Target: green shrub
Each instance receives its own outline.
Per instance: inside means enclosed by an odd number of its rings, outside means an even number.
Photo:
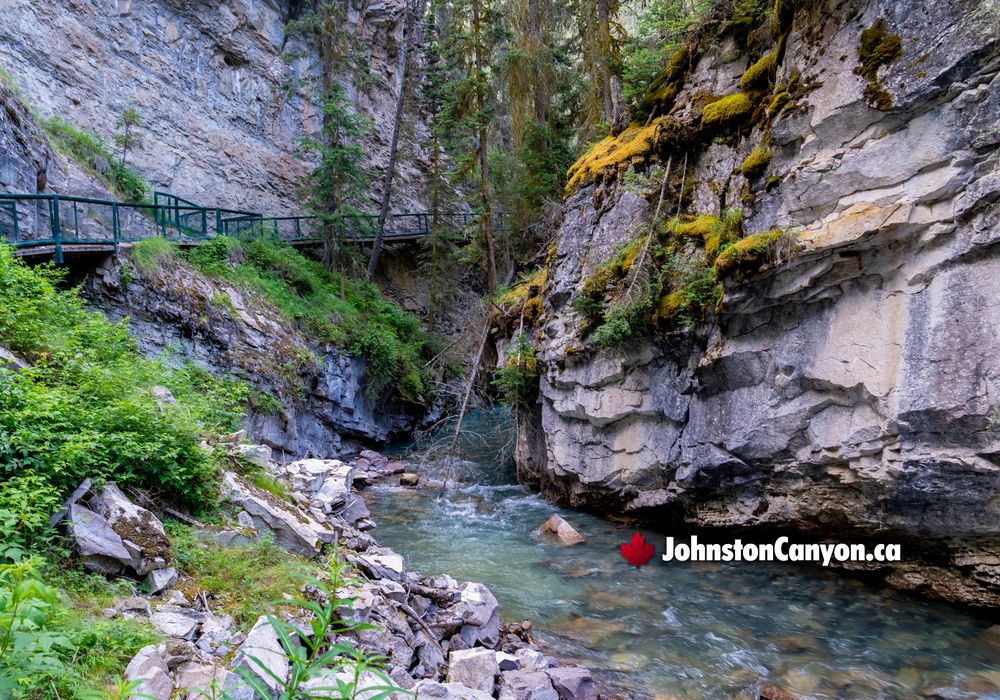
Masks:
[[[27,553],[40,547],[48,542],[54,534],[48,523],[49,518],[61,505],[60,492],[44,478],[29,470],[0,483],[0,561],[21,561]]]
[[[495,372],[493,384],[499,391],[504,402],[513,406],[523,406],[535,401],[539,384],[539,368],[535,349],[526,334],[522,333],[513,339],[507,350],[505,364]]]
[[[172,243],[161,237],[155,237],[145,239],[134,244],[130,252],[130,258],[139,269],[149,271],[162,268],[164,264],[177,258],[177,247]]]
[[[141,358],[125,323],[112,323],[100,314],[85,310],[76,291],[56,288],[62,276],[49,267],[29,268],[5,246],[0,246],[0,306],[10,311],[0,317],[0,344],[22,352],[35,361],[31,368],[15,373],[0,370],[0,483],[32,473],[63,495],[87,477],[102,478],[151,489],[170,499],[196,507],[212,501],[216,466],[199,444],[206,435],[236,430],[252,391],[246,383],[233,379],[217,379],[193,365],[174,369],[163,360]],[[177,401],[173,404],[161,403],[152,392],[156,386],[168,387]]]
[[[104,142],[95,133],[79,128],[56,115],[42,121],[40,125],[49,137],[55,148],[78,163],[83,168],[106,185],[122,200],[132,202],[146,201],[150,189],[147,183],[135,172],[118,161]]]

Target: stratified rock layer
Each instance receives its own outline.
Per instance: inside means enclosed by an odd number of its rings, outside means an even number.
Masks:
[[[769,174],[783,178],[779,186],[743,208],[747,233],[778,228],[798,234],[798,251],[790,260],[728,287],[715,324],[701,335],[677,331],[616,352],[583,348],[571,302],[590,270],[635,235],[650,213],[647,201],[622,187],[584,188],[568,199],[546,295],[540,403],[520,415],[519,469],[522,479],[565,503],[638,516],[664,528],[680,525],[794,531],[815,536],[903,543],[904,562],[880,570],[892,584],[954,601],[993,607],[1000,605],[1000,448],[996,406],[1000,383],[1000,247],[1000,76],[1000,12],[993,3],[965,1],[949,3],[851,2],[796,20],[776,82],[786,82],[794,69],[819,86],[799,100],[799,110],[771,125],[774,142]],[[739,207],[746,181],[737,167],[763,138],[757,129],[733,146],[713,142],[692,165],[693,213],[718,215],[722,207]],[[871,109],[863,98],[864,80],[853,72],[860,33],[882,17],[902,36],[903,55],[879,74],[896,104],[890,111]],[[733,92],[746,64],[721,60],[734,47],[721,42],[700,57],[678,102],[695,91]]]

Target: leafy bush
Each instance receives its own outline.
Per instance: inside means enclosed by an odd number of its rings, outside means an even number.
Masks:
[[[159,639],[148,624],[131,620],[95,620],[73,608],[58,590],[38,579],[37,560],[26,560],[17,564],[0,565],[0,698],[61,698],[97,696],[113,675],[122,671],[135,653],[142,647]]]
[[[60,492],[44,478],[30,470],[0,483],[0,561],[21,561],[28,552],[47,542],[54,532],[48,526],[48,519],[61,503]]]
[[[0,342],[34,360],[34,366],[20,372],[0,371],[0,480],[6,489],[17,489],[20,482],[9,483],[14,476],[35,475],[62,496],[87,477],[104,478],[152,489],[171,499],[198,507],[212,498],[215,469],[211,457],[198,446],[204,435],[234,430],[238,426],[244,404],[252,395],[248,384],[232,379],[217,379],[192,365],[173,370],[165,361],[140,358],[125,323],[112,323],[100,314],[85,310],[75,290],[63,291],[56,288],[63,276],[50,267],[29,268],[5,246],[0,247],[0,306],[9,311],[0,318]],[[176,403],[161,402],[153,388],[165,387],[173,393]],[[22,534],[31,530],[22,523]]]
[[[526,334],[520,333],[512,342],[508,349],[504,366],[498,369],[494,376],[493,383],[500,392],[505,403],[516,406],[525,406],[536,399],[539,382],[539,368],[535,349]]]

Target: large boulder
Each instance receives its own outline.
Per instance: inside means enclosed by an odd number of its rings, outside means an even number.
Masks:
[[[459,631],[460,636],[470,648],[478,644],[492,648],[498,644],[500,639],[500,622],[499,603],[492,593],[484,584],[468,582],[461,588],[460,601],[454,606],[460,614],[463,624]]]
[[[72,539],[85,567],[93,571],[111,575],[121,574],[132,561],[132,555],[125,547],[121,537],[113,530],[107,520],[84,506],[74,503],[69,508],[69,532]]]
[[[313,557],[319,553],[320,531],[327,529],[290,503],[284,501],[277,496],[255,486],[231,472],[225,472],[223,479],[225,498],[248,513],[256,529],[272,531],[277,546],[307,557]]]
[[[545,673],[549,678],[558,695],[560,700],[597,700],[598,696],[591,673],[587,668],[567,666],[547,669]]]
[[[132,556],[131,568],[141,577],[168,566],[170,541],[161,523],[151,512],[132,503],[112,484],[108,484],[99,497],[91,500],[91,507],[98,513],[107,519],[113,530],[121,536],[124,546]]]
[[[546,674],[541,672],[521,671],[508,671],[501,674],[499,700],[559,700],[559,697]]]
[[[491,694],[493,690],[496,676],[499,670],[494,650],[479,647],[465,650],[452,651],[449,655],[449,665],[447,679],[448,683],[456,683]]]

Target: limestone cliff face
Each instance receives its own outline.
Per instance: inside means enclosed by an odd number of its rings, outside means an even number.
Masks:
[[[311,165],[295,156],[300,137],[317,135],[321,116],[317,97],[318,55],[310,42],[286,30],[291,2],[275,0],[154,0],[61,0],[49,3],[5,0],[0,16],[0,66],[9,73],[38,114],[58,116],[111,140],[118,114],[134,103],[144,121],[144,146],[129,153],[129,162],[155,187],[208,206],[225,206],[277,214],[303,213],[294,196],[299,180]],[[395,101],[395,74],[403,32],[403,0],[375,0],[350,4],[348,25],[370,55],[357,58],[369,72],[359,95],[352,86],[348,97],[372,123],[364,145],[369,165],[379,168],[386,163]],[[427,156],[418,148],[428,128],[423,117],[410,112],[406,122],[413,132],[398,161],[393,202],[402,210],[420,209]],[[379,198],[380,181],[370,193],[374,202]]]
[[[783,178],[769,193],[756,183],[754,199],[743,207],[746,233],[782,228],[798,236],[791,258],[727,286],[722,305],[697,332],[662,332],[623,351],[597,350],[579,335],[579,319],[570,304],[589,273],[651,216],[648,201],[616,181],[584,187],[568,198],[546,290],[540,356],[545,365],[538,404],[522,413],[518,453],[521,478],[564,502],[645,519],[666,529],[684,525],[802,532],[817,536],[904,542],[904,563],[881,571],[891,584],[954,601],[993,607],[1000,605],[1000,256],[1000,5],[970,0],[935,2],[830,2],[807,18],[796,17],[775,82],[786,82],[796,69],[812,87],[789,116],[771,121],[773,158],[766,174]],[[688,176],[694,184],[691,213],[719,215],[720,208],[738,206],[748,184],[738,168],[762,137],[757,126],[741,138],[692,151]],[[866,80],[855,73],[860,34],[881,19],[902,39],[902,56],[878,73],[894,104],[890,110],[873,109],[863,95]],[[734,93],[748,61],[733,60],[731,38],[702,53],[682,89],[674,113],[683,115],[699,92]]]

